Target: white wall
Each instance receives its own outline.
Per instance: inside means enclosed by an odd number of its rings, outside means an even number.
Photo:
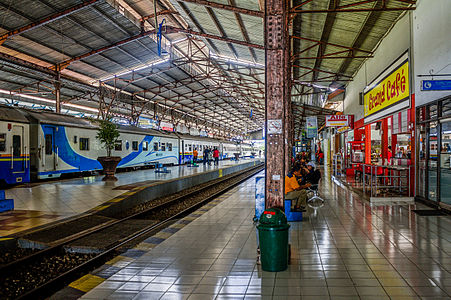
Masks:
[[[374,57],[366,60],[364,63],[355,75],[352,82],[349,83],[346,88],[346,94],[344,102],[344,114],[355,114],[355,120],[363,119],[364,106],[359,104],[359,93],[379,75],[410,47],[410,17],[411,13],[407,12],[394,26],[390,32],[385,37],[374,52]]]
[[[414,75],[431,74],[428,72],[443,74],[451,74],[451,0],[421,0],[417,2],[417,8],[413,13],[414,63]],[[426,79],[433,79],[430,77],[420,78],[415,76],[415,84],[414,88],[415,92],[416,106],[419,106],[431,101],[438,99],[451,94],[451,91],[421,91],[421,80]],[[451,76],[447,77],[434,77],[434,79],[446,79],[450,80]]]

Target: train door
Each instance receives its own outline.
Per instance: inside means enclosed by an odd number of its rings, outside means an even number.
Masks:
[[[54,171],[56,170],[56,166],[57,160],[56,162],[57,149],[55,141],[55,134],[56,128],[53,126],[45,126],[43,127],[44,131],[44,142],[43,157],[44,170],[45,172]]]
[[[183,164],[184,162],[185,152],[185,148],[184,144],[185,146],[184,140],[181,140],[181,148],[179,150],[180,154],[181,152],[180,157],[181,157],[180,160],[180,164]]]
[[[21,173],[25,172],[25,157],[24,132],[24,126],[14,125],[12,129],[12,142],[11,147],[12,161],[11,168],[14,173]]]

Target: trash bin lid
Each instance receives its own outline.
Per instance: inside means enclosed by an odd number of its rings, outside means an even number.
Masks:
[[[277,208],[271,208],[266,210],[261,214],[261,216],[259,222],[261,224],[275,226],[286,224],[287,224],[287,219],[283,211]]]

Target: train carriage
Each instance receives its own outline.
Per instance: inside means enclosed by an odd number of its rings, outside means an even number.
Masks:
[[[180,144],[179,163],[184,164],[191,162],[193,158],[193,152],[195,148],[198,152],[198,160],[202,160],[204,159],[203,155],[203,151],[207,148],[214,149],[216,146],[221,152],[221,145],[220,141],[213,139],[205,137],[196,137],[182,134],[178,134],[180,140]]]
[[[251,144],[247,143],[241,143],[240,146],[241,153],[240,154],[241,157],[251,157],[255,155],[255,151],[253,146]]]
[[[105,156],[106,152],[96,137],[98,127],[88,120],[42,111],[28,111],[31,122],[31,144],[37,146],[32,149],[32,177],[40,179],[51,177],[57,177],[64,173],[91,171],[103,169],[97,160],[98,156]],[[157,162],[165,164],[178,164],[178,141],[176,137],[155,131],[128,126],[119,126],[120,134],[111,155],[123,157],[117,168],[138,167]]]
[[[25,115],[18,110],[5,106],[0,106],[0,181],[8,184],[12,184],[30,181],[30,162],[29,129],[29,122]]]
[[[106,151],[96,138],[98,127],[96,123],[89,120],[42,110],[33,110],[0,105],[0,181],[11,184],[53,177],[59,177],[63,174],[99,170],[103,169],[96,158],[106,155]],[[194,148],[198,151],[198,160],[204,160],[203,152],[207,147],[211,149],[217,148],[220,152],[220,160],[233,158],[235,153],[243,152],[243,147],[232,142],[219,140],[206,137],[199,137],[120,125],[119,130],[120,134],[111,155],[122,157],[117,168],[135,168],[157,163],[168,165],[184,164],[192,161]],[[247,154],[249,149],[244,149]]]

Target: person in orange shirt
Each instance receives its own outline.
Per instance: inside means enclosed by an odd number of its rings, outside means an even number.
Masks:
[[[196,148],[194,148],[193,153],[193,163],[196,163],[198,158],[198,152]]]
[[[296,177],[301,176],[300,171],[300,165],[296,164],[288,174],[285,178],[285,199],[291,200],[291,210],[305,210],[307,199],[307,192],[305,189],[311,186],[309,183],[304,185],[300,186]],[[294,209],[293,206],[293,201],[294,203]]]

